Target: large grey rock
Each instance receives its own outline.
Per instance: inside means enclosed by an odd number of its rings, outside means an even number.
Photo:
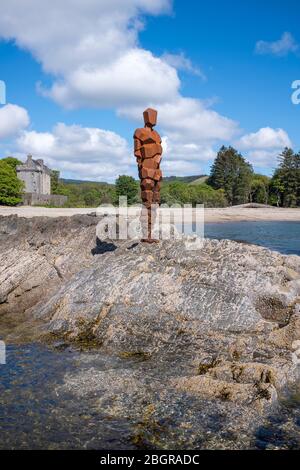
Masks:
[[[289,258],[262,248],[228,241],[206,240],[202,249],[187,251],[183,241],[164,241],[158,245],[123,243],[114,251],[95,256],[89,268],[80,270],[53,295],[45,305],[38,305],[33,314],[49,320],[49,331],[65,333],[74,338],[88,326],[101,344],[115,349],[136,344],[150,350],[172,339],[180,331],[193,336],[211,331],[234,333],[266,333],[275,327],[269,320],[287,321],[292,307],[299,295],[299,286],[295,280],[287,281],[287,273],[291,271],[291,265],[298,270],[297,259]]]
[[[0,218],[0,314],[9,313],[19,314],[39,301],[46,299],[48,294],[54,290],[80,269],[89,264],[93,258],[92,250],[95,246],[95,228],[98,221],[95,217],[85,216],[63,217],[55,219],[44,217],[38,217],[30,219],[9,216]]]
[[[104,410],[114,419],[131,420],[138,427],[134,441],[164,448],[174,448],[179,438],[188,446],[219,447],[244,448],[252,441],[249,434],[270,412],[275,413],[278,403],[278,395],[299,378],[299,362],[297,350],[300,338],[300,257],[284,256],[257,246],[228,241],[206,240],[201,248],[189,250],[185,240],[172,240],[150,245],[134,241],[96,240],[97,217],[84,216],[58,220],[28,220],[6,217],[0,222],[1,259],[0,282],[0,324],[12,316],[23,321],[34,338],[64,342],[86,347],[96,347],[95,360],[82,355],[81,366],[76,372],[68,373],[56,392],[71,392],[79,399],[90,395],[98,397],[99,409]],[[217,429],[205,445],[198,436],[205,433],[215,409],[232,433],[231,444],[220,444]],[[158,443],[155,429],[149,433],[149,415],[155,424],[161,416],[173,415],[175,409],[179,429],[188,429],[187,434],[167,429]],[[8,339],[22,339],[23,329],[8,331]],[[104,356],[107,366],[96,366]],[[203,429],[199,430],[199,418],[203,419]]]

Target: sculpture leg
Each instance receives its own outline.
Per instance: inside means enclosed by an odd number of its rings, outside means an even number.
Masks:
[[[148,236],[149,228],[148,230],[149,224],[149,216],[147,206],[146,208],[143,202],[142,212],[141,210],[141,216],[140,221],[141,219],[142,236],[142,240],[144,240],[148,238]]]
[[[160,202],[160,181],[155,181],[155,183],[153,189],[153,203],[159,206]]]
[[[152,198],[151,215],[151,227],[153,231],[153,227],[154,229],[157,213],[157,208],[159,207],[160,203],[160,182],[158,181],[154,181],[153,192]],[[152,235],[150,235],[151,237],[152,239]]]
[[[157,212],[157,205],[153,199],[152,197],[152,203],[150,208],[148,208],[148,239],[151,240],[153,241],[151,242],[158,241],[153,238],[153,232],[155,224]],[[153,196],[154,198],[154,194],[153,192]]]
[[[146,178],[141,181],[141,196],[143,205],[141,217],[141,223],[142,227],[143,237],[142,241],[150,243],[157,241],[152,238],[152,231],[154,226],[156,209],[155,208],[155,203],[153,204],[154,191],[153,191],[155,184],[154,179]]]

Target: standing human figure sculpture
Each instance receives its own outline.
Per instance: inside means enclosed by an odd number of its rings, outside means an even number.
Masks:
[[[162,173],[160,169],[160,163],[162,156],[161,136],[153,129],[157,122],[157,111],[148,107],[143,113],[145,126],[136,130],[134,134],[134,154],[137,160],[141,191],[141,197],[143,205],[141,220],[143,233],[143,237],[142,241],[150,243],[157,242],[152,236],[152,231],[154,226],[156,215],[156,210],[160,203],[160,184],[162,177]]]

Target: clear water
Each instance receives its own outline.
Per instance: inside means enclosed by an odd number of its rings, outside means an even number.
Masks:
[[[172,373],[173,364],[166,364],[162,371],[158,364],[150,366],[135,360],[129,360],[124,364],[122,360],[105,356],[100,352],[80,352],[68,348],[62,351],[56,351],[42,345],[31,344],[29,345],[8,345],[7,365],[0,365],[0,449],[138,449],[132,439],[134,428],[140,430],[145,425],[145,434],[157,433],[164,449],[206,448],[206,439],[216,438],[213,448],[235,448],[235,438],[227,432],[227,423],[223,412],[218,411],[217,403],[210,404],[178,392],[174,394],[168,393],[165,397],[153,395],[139,404],[136,394],[127,397],[126,414],[121,412],[119,416],[108,415],[116,397],[99,407],[98,393],[88,393],[80,398],[72,393],[74,388],[66,392],[62,387],[65,374],[78,372],[91,366],[101,370],[125,368],[136,374],[139,369],[143,378],[146,374],[151,383]],[[299,388],[287,398],[281,401],[280,409],[271,416],[267,416],[263,425],[259,425],[254,432],[250,430],[251,439],[240,436],[241,448],[264,449],[300,449],[300,425]],[[144,411],[150,403],[155,403],[160,421],[152,428],[151,422],[143,424],[140,411],[135,417],[135,408],[141,405]],[[189,430],[181,425],[187,415],[193,427]]]
[[[300,255],[300,222],[276,222],[254,221],[247,221],[243,222],[205,223],[205,237],[209,238],[226,239],[235,240],[260,245],[284,254],[293,254]]]
[[[84,365],[84,357],[89,366],[102,367],[102,362],[107,363],[107,358],[103,359],[100,354],[97,361],[89,359],[90,354],[68,348],[62,351],[57,351],[40,344],[30,344],[26,345],[7,345],[7,365],[0,365],[0,449],[56,449],[123,448],[123,443],[120,436],[126,435],[127,427],[121,422],[106,421],[102,411],[97,408],[95,396],[88,396],[80,400],[70,392],[62,391],[61,386],[64,381],[65,374],[78,371]],[[130,440],[127,445],[130,449]]]

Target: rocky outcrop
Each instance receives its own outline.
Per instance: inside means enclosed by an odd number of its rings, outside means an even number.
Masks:
[[[164,399],[189,401],[225,413],[234,433],[245,432],[278,407],[278,395],[298,378],[299,364],[297,348],[300,340],[300,258],[296,256],[284,256],[261,247],[228,241],[206,240],[201,248],[188,250],[185,240],[166,241],[151,245],[130,241],[95,241],[97,218],[89,215],[69,218],[29,220],[8,217],[1,220],[0,314],[2,323],[11,315],[25,314],[25,325],[39,324],[38,337],[44,340],[97,348],[98,355],[109,358],[117,357],[127,365],[98,370],[96,366],[82,369],[76,374],[66,376],[64,388],[78,395],[100,392],[102,408],[112,395],[118,395],[118,407],[109,410],[124,417],[134,406],[140,418],[145,400],[151,407],[151,417],[158,413],[158,402]],[[193,426],[193,419],[186,410],[185,425]],[[145,436],[138,431],[135,441],[143,444]],[[134,370],[126,368],[130,361],[137,361]],[[238,415],[244,417],[240,423],[232,424]],[[14,332],[10,331],[9,338],[13,338]],[[171,436],[168,445],[173,446]],[[189,441],[192,446],[198,441]]]
[[[95,256],[88,268],[81,270],[68,281],[46,302],[35,307],[32,314],[45,321],[49,332],[60,334],[73,341],[88,330],[95,341],[110,351],[143,351],[148,354],[173,346],[178,347],[186,340],[192,342],[212,334],[236,338],[242,348],[242,335],[248,343],[250,338],[256,342],[270,338],[269,344],[274,346],[277,335],[281,338],[298,316],[300,288],[299,257],[287,257],[260,247],[226,241],[206,240],[203,247],[198,250],[187,250],[183,241],[175,240],[151,246],[129,242],[119,244],[114,251]],[[283,340],[282,347],[291,347],[292,341]],[[294,327],[293,339],[297,339],[298,329]]]
[[[21,218],[16,216],[0,217],[0,315],[7,313],[19,314],[38,302],[45,299],[50,292],[52,292],[79,270],[88,265],[93,258],[92,250],[95,246],[95,228],[98,221],[94,216],[79,216],[54,218],[38,217],[30,219]]]

